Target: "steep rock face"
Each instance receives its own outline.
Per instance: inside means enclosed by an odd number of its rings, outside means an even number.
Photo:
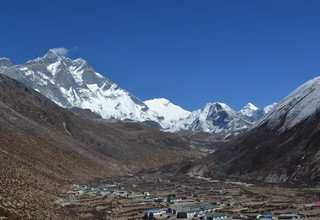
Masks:
[[[230,108],[230,107],[223,103],[217,103],[208,103],[204,108],[199,111],[195,111],[194,118],[193,122],[189,125],[189,128],[193,131],[197,131],[202,130],[206,132],[209,132],[214,130],[218,131],[223,129],[229,127],[231,122],[235,117],[236,116],[236,112]]]
[[[320,137],[320,76],[304,84],[294,91],[273,108],[265,117],[250,130],[237,138],[227,143],[201,163],[206,164],[208,168],[206,174],[213,177],[221,175],[231,177],[241,178],[247,180],[259,180],[267,182],[280,183],[288,182],[293,183],[306,184],[316,186],[320,186],[320,147],[319,149]],[[209,165],[206,161],[212,161]]]
[[[59,105],[66,108],[78,107],[84,109],[89,109],[98,114],[105,119],[112,118],[123,120],[127,119],[136,121],[157,120],[157,115],[153,112],[149,113],[149,108],[142,102],[125,90],[95,71],[86,61],[80,58],[75,60],[60,56],[51,50],[44,56],[20,65],[10,65],[7,59],[0,60],[0,73],[20,81],[44,95]]]
[[[239,112],[240,113],[243,115],[245,115],[249,117],[250,117],[254,116],[258,109],[258,108],[251,103],[249,103],[243,107]]]
[[[263,109],[259,109],[249,102],[244,108],[237,112],[224,103],[216,102],[206,104],[202,109],[193,112],[185,119],[179,121],[171,130],[189,130],[195,132],[228,133],[226,134],[234,133],[249,129],[253,124],[261,119],[268,111],[273,106],[269,106]]]
[[[32,60],[20,65],[14,65],[6,58],[0,58],[0,73],[22,82],[45,96],[62,107],[71,109],[72,108],[88,109],[105,119],[115,119],[125,121],[135,121],[144,122],[152,127],[172,132],[182,131],[223,133],[235,133],[249,128],[258,120],[266,114],[265,109],[259,109],[250,103],[237,113],[225,104],[216,102],[208,104],[201,109],[191,113],[163,98],[150,100],[143,102],[102,75],[98,73],[90,66],[88,62],[80,58],[75,60],[59,55],[53,50],[49,50],[43,57]]]
[[[269,128],[272,129],[279,127],[279,133],[292,128],[297,125],[307,118],[313,115],[319,111],[320,107],[320,77],[316,77],[302,85],[282,100],[270,113],[260,124],[267,123]]]

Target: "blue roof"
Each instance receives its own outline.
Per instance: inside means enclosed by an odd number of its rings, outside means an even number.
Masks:
[[[272,214],[263,214],[262,217],[272,217]]]
[[[147,213],[153,213],[161,211],[163,209],[158,208],[158,209],[151,210],[147,210]]]

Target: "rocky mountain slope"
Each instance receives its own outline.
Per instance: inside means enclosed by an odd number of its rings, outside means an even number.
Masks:
[[[54,204],[66,187],[73,183],[79,183],[97,178],[103,178],[115,175],[124,175],[142,170],[146,168],[155,167],[196,157],[198,153],[189,148],[189,143],[175,134],[162,132],[140,123],[114,121],[110,122],[97,118],[83,117],[81,112],[76,114],[55,104],[37,92],[14,80],[4,76],[0,76],[0,159],[1,163],[0,170],[0,213],[6,213],[24,219],[67,219],[76,213],[70,213]]]
[[[116,84],[95,71],[88,62],[80,58],[73,60],[67,57],[61,56],[52,50],[50,50],[44,56],[20,65],[13,65],[9,59],[5,58],[0,58],[0,73],[20,81],[39,92],[60,106],[66,108],[73,108],[88,109],[105,119],[116,119],[124,121],[129,120],[143,122],[153,127],[171,132],[183,131],[200,132],[212,132],[216,133],[223,132],[227,134],[231,133],[235,133],[249,128],[265,114],[266,109],[257,109],[254,105],[249,104],[243,108],[240,112],[236,112],[225,104],[216,102],[214,103],[209,103],[201,109],[191,113],[163,98],[150,100],[143,102]]]
[[[195,132],[225,133],[226,135],[230,135],[250,128],[266,114],[272,109],[275,104],[268,106],[263,109],[259,109],[249,102],[244,108],[237,112],[224,103],[216,102],[211,103],[207,103],[203,108],[193,112],[185,119],[181,120],[177,123],[176,123],[172,129],[173,131],[184,130],[189,130]]]
[[[258,180],[275,183],[284,183],[306,184],[316,186],[320,186],[320,147],[319,149],[320,137],[320,76],[304,84],[285,98],[277,105],[257,124],[249,131],[237,138],[229,142],[222,147],[203,161],[202,165],[194,167],[193,171],[201,171],[200,173],[214,177],[225,176],[245,179],[246,180]]]
[[[57,104],[65,108],[71,108],[76,107],[84,109],[89,109],[98,114],[103,118],[108,119],[131,120],[141,122],[151,120],[161,124],[161,120],[157,120],[162,116],[158,116],[156,112],[150,110],[147,105],[131,94],[97,72],[90,66],[88,62],[80,58],[75,60],[59,55],[50,49],[44,56],[20,65],[14,65],[7,59],[3,57],[0,61],[0,73],[20,81],[39,92]]]

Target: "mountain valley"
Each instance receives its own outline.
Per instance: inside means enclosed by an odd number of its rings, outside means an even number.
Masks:
[[[95,209],[101,207],[90,204],[94,209],[87,211],[63,204],[78,201],[76,197],[66,197],[66,193],[79,193],[79,189],[75,189],[73,185],[98,185],[102,182],[114,179],[121,180],[126,187],[134,187],[126,182],[132,179],[142,186],[136,190],[153,190],[147,185],[149,177],[153,179],[150,184],[161,184],[161,195],[169,188],[171,193],[183,193],[193,201],[198,199],[182,190],[173,191],[173,186],[199,184],[195,190],[204,193],[208,186],[208,182],[223,181],[218,187],[227,188],[228,183],[241,181],[260,189],[248,193],[246,187],[241,187],[240,194],[250,197],[254,194],[259,201],[267,193],[260,188],[264,188],[269,192],[273,186],[280,186],[291,192],[290,186],[320,187],[319,147],[320,101],[320,78],[318,77],[307,82],[294,91],[277,104],[273,104],[261,109],[249,103],[237,112],[223,102],[209,102],[203,108],[190,112],[164,98],[158,98],[142,101],[127,91],[95,71],[85,60],[80,58],[73,60],[49,50],[43,57],[14,66],[8,58],[0,58],[0,138],[2,143],[0,149],[1,173],[0,188],[0,214],[11,219],[84,219],[102,219],[100,213],[110,217],[120,216],[118,209],[109,205],[124,202],[115,195],[98,198],[100,202],[108,201],[108,209],[100,212]],[[307,190],[294,189],[303,198]],[[79,201],[86,203],[89,197],[79,197]],[[150,202],[148,208],[161,204]],[[287,198],[287,193],[281,197],[279,192],[275,197]],[[134,208],[130,214],[140,215]],[[289,206],[284,210],[298,210]],[[230,202],[228,197],[218,197]],[[89,192],[91,187],[83,187]],[[302,205],[298,204],[300,213]],[[307,202],[304,198],[300,202]],[[159,181],[164,177],[168,179]]]
[[[112,176],[130,175],[142,170],[199,157],[201,153],[189,147],[188,142],[174,134],[162,132],[140,123],[115,121],[111,122],[99,119],[89,119],[58,106],[37,92],[16,81],[5,76],[0,76],[0,121],[1,127],[0,136],[2,144],[0,150],[1,165],[0,170],[1,175],[0,188],[0,214],[2,209],[7,210],[11,216],[19,216],[24,219],[35,219],[39,217],[49,219],[63,219],[73,215],[53,204],[61,194],[61,189],[74,182],[83,182],[99,178],[106,178]]]

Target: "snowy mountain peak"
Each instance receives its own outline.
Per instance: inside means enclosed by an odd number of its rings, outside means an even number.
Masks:
[[[236,114],[237,113],[224,103],[218,102],[210,102],[205,105],[202,109],[197,110],[193,112],[184,120],[176,124],[174,128],[172,128],[173,131],[182,130],[190,130],[196,132],[200,131],[209,132],[218,132],[223,130]]]
[[[258,108],[254,105],[251,103],[247,103],[239,112],[240,114],[245,115],[250,117],[254,115],[253,114],[260,108]]]
[[[320,110],[320,77],[317,77],[305,83],[295,90],[281,101],[280,103],[276,105],[272,111],[263,119],[261,123],[267,122],[270,128],[274,128],[280,126],[279,131],[281,132],[285,130],[293,127],[317,112]]]
[[[1,57],[3,58],[0,58],[0,66],[9,67],[11,67],[13,65],[11,61],[9,61],[11,60],[5,57]]]
[[[238,112],[235,111],[226,104],[219,102],[211,102],[206,104],[203,108],[193,112],[184,120],[177,123],[175,127],[170,130],[176,131],[181,130],[190,130],[194,132],[202,131],[207,132],[211,132],[218,133],[222,132],[231,133],[235,133],[242,130],[251,128],[253,124],[261,119],[265,114],[265,109],[259,109],[249,102],[243,109]],[[271,110],[272,106],[269,107]]]
[[[44,55],[44,59],[45,58],[60,57],[61,56],[52,49],[51,49]]]
[[[263,108],[264,113],[267,114],[274,108],[276,108],[274,107],[278,104],[277,103],[273,103],[273,104],[267,106]]]
[[[264,115],[264,111],[258,109],[250,103],[243,109],[244,114],[235,111],[226,104],[221,102],[210,102],[200,109],[191,113],[163,98],[154,99],[143,102],[122,88],[99,73],[85,60],[81,58],[75,59],[71,59],[58,53],[51,49],[43,56],[20,65],[12,65],[9,59],[4,58],[0,59],[0,73],[20,81],[39,92],[60,106],[67,108],[71,108],[75,107],[84,109],[88,109],[106,119],[130,120],[144,122],[150,125],[161,128],[167,131],[175,131],[184,130],[214,132],[234,130],[236,131],[250,127],[253,123]]]
[[[168,100],[164,98],[155,98],[157,99],[148,100],[144,102],[149,108],[150,109],[156,113],[163,127],[168,128],[170,127],[178,121],[187,118],[190,114],[190,112],[174,104]]]
[[[203,111],[208,113],[209,115],[211,110],[211,112],[214,111],[228,111],[233,112],[235,111],[231,109],[227,104],[220,102],[211,102],[207,103],[203,109]]]
[[[5,61],[3,60],[10,61],[10,59],[6,57],[0,57],[0,61]]]
[[[57,61],[58,60],[62,60],[60,59],[67,58],[59,54],[52,49],[51,49],[41,58],[39,58],[34,61],[37,61],[39,59],[45,60],[45,62],[50,62],[52,63]]]
[[[171,103],[168,99],[162,98],[157,98],[150,100],[146,100],[145,103],[150,103],[148,104],[155,103],[167,106]]]
[[[0,73],[20,81],[44,95],[59,105],[68,108],[76,107],[85,109],[89,109],[106,119],[112,118],[122,120],[128,119],[137,121],[156,120],[154,112],[149,112],[149,108],[145,104],[125,90],[120,88],[119,86],[95,71],[86,61],[80,58],[75,60],[62,56],[50,49],[42,58],[38,58],[27,62],[27,63],[6,68],[4,65],[0,65]]]
[[[258,110],[258,107],[257,107],[253,104],[249,102],[249,103],[246,104],[243,109],[249,109],[254,110]]]

